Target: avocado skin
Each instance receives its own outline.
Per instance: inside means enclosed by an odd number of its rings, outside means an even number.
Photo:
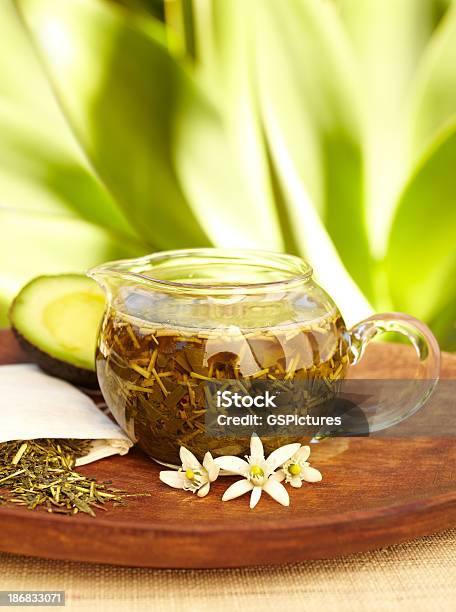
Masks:
[[[79,367],[58,359],[43,351],[27,340],[13,325],[12,330],[21,348],[30,356],[31,360],[35,363],[44,371],[49,374],[67,381],[77,386],[84,387],[88,389],[99,389],[97,376],[94,371]]]

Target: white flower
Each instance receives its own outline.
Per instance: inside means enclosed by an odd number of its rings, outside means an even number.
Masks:
[[[254,433],[251,438],[250,447],[251,452],[250,456],[246,456],[246,460],[233,456],[226,456],[215,459],[215,463],[222,469],[231,473],[240,475],[245,478],[234,483],[224,493],[222,500],[227,501],[233,499],[251,491],[250,508],[254,508],[260,499],[263,490],[279,503],[285,506],[289,506],[289,496],[285,488],[280,482],[275,470],[294,455],[300,447],[299,443],[285,445],[274,451],[265,460],[263,445],[259,437]]]
[[[318,470],[310,466],[310,465],[307,461],[311,451],[309,446],[301,446],[295,454],[282,465],[282,469],[277,472],[278,478],[282,481],[284,480],[292,486],[296,488],[301,488],[303,480],[310,483],[318,482],[322,480],[322,475]]]
[[[159,476],[161,481],[172,487],[185,490],[194,493],[196,492],[199,497],[203,497],[207,495],[210,488],[210,484],[216,480],[219,474],[220,468],[214,461],[210,452],[205,453],[202,465],[190,451],[184,447],[180,447],[180,458],[183,466],[177,471],[161,471]]]

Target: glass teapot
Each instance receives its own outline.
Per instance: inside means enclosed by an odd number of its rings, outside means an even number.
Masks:
[[[117,422],[150,457],[166,465],[179,464],[179,446],[187,446],[200,460],[208,449],[214,455],[245,455],[248,450],[248,439],[208,435],[205,418],[208,384],[234,381],[243,388],[253,381],[324,381],[323,387],[330,388],[345,377],[349,368],[360,361],[367,343],[380,334],[393,331],[405,335],[417,351],[417,377],[424,382],[418,395],[389,409],[370,424],[372,430],[385,428],[402,420],[417,410],[432,392],[439,376],[440,356],[437,340],[423,323],[405,314],[391,313],[370,317],[348,330],[335,303],[313,279],[311,266],[295,256],[252,250],[191,249],[164,252],[140,258],[107,263],[88,271],[106,292],[107,307],[99,335],[96,360],[97,372],[102,393]],[[265,440],[266,452],[285,442],[278,437]],[[322,387],[315,385],[317,395]]]

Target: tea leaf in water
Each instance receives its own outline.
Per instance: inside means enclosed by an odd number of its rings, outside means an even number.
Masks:
[[[299,401],[308,410],[316,411],[322,400],[322,386],[327,385],[329,391],[345,373],[349,360],[342,334],[344,323],[336,312],[312,322],[246,330],[177,328],[149,323],[111,309],[104,321],[97,356],[97,369],[102,389],[114,415],[148,455],[164,463],[175,464],[179,462],[178,445],[185,445],[201,460],[207,450],[215,454],[224,454],[224,447],[231,447],[233,454],[245,454],[248,449],[248,440],[230,438],[216,438],[206,435],[205,410],[211,399],[207,397],[209,383],[226,381],[232,387],[236,380],[242,394],[248,394],[256,381],[271,381],[271,385],[289,390],[289,383],[296,381],[309,381],[309,395],[301,402],[297,385],[295,397],[290,397],[290,405]],[[266,450],[270,452],[287,441],[278,436],[274,439],[265,439]]]

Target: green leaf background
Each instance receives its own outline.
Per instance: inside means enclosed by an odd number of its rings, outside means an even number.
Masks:
[[[25,281],[40,273],[81,270],[107,259],[134,256],[156,250],[197,246],[254,247],[297,253],[310,261],[322,286],[334,297],[349,324],[379,309],[399,309],[429,322],[444,348],[456,350],[456,33],[456,5],[449,0],[312,0],[176,0],[164,3],[160,0],[1,0],[0,35],[6,52],[0,56],[0,322],[4,322],[9,300]]]

